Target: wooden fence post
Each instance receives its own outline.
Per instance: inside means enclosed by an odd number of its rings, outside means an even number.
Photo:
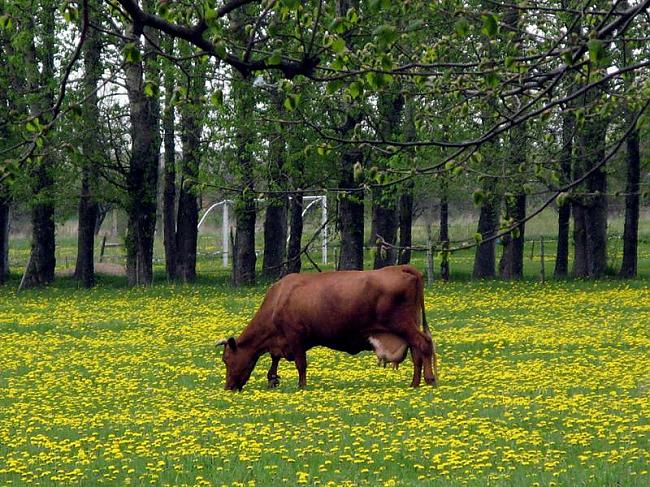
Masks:
[[[539,243],[540,247],[540,252],[541,266],[542,266],[541,270],[542,282],[546,282],[546,269],[544,269],[544,237],[542,234],[542,236]]]

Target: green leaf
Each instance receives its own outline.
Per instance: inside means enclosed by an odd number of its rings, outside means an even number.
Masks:
[[[464,38],[468,36],[470,31],[470,25],[468,22],[465,18],[461,18],[455,23],[454,28],[456,33],[459,37]]]
[[[395,27],[387,24],[383,24],[375,29],[373,33],[377,39],[379,46],[388,46],[392,44],[397,38],[397,31]]]
[[[0,29],[6,30],[10,30],[12,28],[13,24],[12,19],[9,15],[10,14],[4,14],[0,16]]]
[[[276,49],[267,60],[267,65],[276,65],[280,63],[282,59],[282,52],[280,49]]]
[[[417,30],[421,28],[424,24],[424,20],[422,19],[418,19],[411,21],[408,25],[405,30],[408,32]]]
[[[478,243],[482,242],[483,238],[481,233],[480,232],[476,232],[474,236],[475,241]]]
[[[499,83],[499,79],[496,73],[495,72],[491,72],[486,75],[485,80],[487,85],[492,88],[496,88],[497,87]]]
[[[497,17],[491,13],[487,13],[482,15],[483,24],[482,31],[485,35],[489,37],[493,37],[497,34],[498,28]]]
[[[482,203],[484,199],[484,194],[482,190],[475,190],[472,195],[472,199],[475,206],[480,206]]]
[[[339,54],[343,53],[346,49],[346,44],[344,39],[340,37],[336,37],[332,42],[331,47],[334,52],[338,54]]]
[[[147,81],[144,86],[144,92],[145,96],[149,97],[153,97],[158,95],[158,86],[154,83],[150,81]]]
[[[339,80],[333,80],[327,84],[326,90],[328,94],[332,94],[338,91],[343,85],[343,81]]]
[[[212,105],[217,106],[223,106],[223,91],[221,90],[216,90],[211,96],[211,101]]]
[[[603,66],[608,63],[608,58],[607,51],[602,41],[595,39],[591,39],[587,44],[588,49],[589,53],[589,58],[592,63],[597,66]]]
[[[286,7],[291,10],[297,10],[301,3],[301,1],[299,0],[281,0],[281,3]]]
[[[290,94],[285,98],[283,106],[289,111],[292,111],[296,109],[300,101],[300,95],[298,94]]]
[[[141,61],[141,55],[140,51],[137,46],[133,43],[128,43],[124,45],[123,51],[126,61],[130,63],[135,63]]]
[[[361,91],[361,87],[359,83],[355,81],[348,86],[347,91],[352,98],[356,98],[360,95]]]
[[[217,42],[214,44],[215,52],[219,58],[224,59],[226,56],[226,46],[225,41],[221,40]]]
[[[37,132],[39,129],[39,124],[38,119],[33,119],[35,120],[31,120],[26,123],[25,127],[28,132]]]
[[[366,74],[366,80],[371,89],[377,90],[384,84],[384,80],[382,74],[374,72],[370,72]]]

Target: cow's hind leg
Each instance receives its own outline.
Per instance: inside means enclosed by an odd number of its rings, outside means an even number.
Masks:
[[[414,371],[412,387],[418,387],[421,379],[422,369],[424,368],[425,383],[433,385],[437,382],[432,367],[433,344],[430,337],[416,328],[409,328],[405,338],[410,347],[414,366]]]
[[[280,356],[272,355],[271,357],[272,361],[271,366],[267,374],[268,384],[268,388],[274,388],[278,386],[280,382],[279,377],[277,374],[279,362],[281,358]]]
[[[299,376],[298,387],[302,389],[306,387],[306,375],[307,363],[306,354],[303,350],[295,353],[295,365],[297,369]]]
[[[421,375],[423,363],[422,362],[422,356],[418,348],[417,348],[412,345],[410,345],[411,352],[414,368],[413,378],[411,383],[411,387],[419,387],[421,380]]]

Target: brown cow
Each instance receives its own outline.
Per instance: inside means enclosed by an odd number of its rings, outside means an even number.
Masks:
[[[368,337],[382,333],[390,333],[403,339],[410,346],[414,367],[412,387],[419,386],[423,367],[426,384],[436,384],[436,374],[432,364],[434,352],[431,337],[424,313],[423,278],[421,273],[411,265],[389,267],[372,271],[336,271],[313,274],[289,274],[273,285],[268,291],[255,316],[237,339],[233,337],[221,341],[216,345],[225,345],[222,359],[226,366],[226,390],[241,390],[248,380],[260,356],[267,352],[271,354],[272,364],[267,376],[269,387],[275,387],[279,382],[277,371],[279,360],[283,358],[294,362],[299,374],[299,387],[306,387],[307,351],[315,346],[323,346],[352,354],[372,349]],[[424,332],[419,329],[420,318]]]

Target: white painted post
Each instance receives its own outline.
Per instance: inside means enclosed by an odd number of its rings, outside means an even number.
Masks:
[[[227,200],[223,202],[222,235],[222,264],[223,268],[228,267],[229,247],[229,213],[228,202]]]
[[[327,265],[328,259],[328,231],[327,226],[328,216],[327,199],[326,195],[321,197],[322,212],[321,216],[322,234],[322,263]]]

